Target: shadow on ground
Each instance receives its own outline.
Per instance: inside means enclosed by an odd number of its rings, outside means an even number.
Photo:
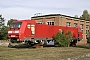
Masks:
[[[23,44],[13,45],[9,43],[8,46],[10,48],[18,48],[16,49],[23,48],[36,48],[34,45],[32,46],[25,44]],[[56,46],[49,45],[47,46],[42,46],[45,47],[54,47]]]
[[[12,45],[9,43],[8,47],[11,48],[29,48],[30,46],[26,44],[22,44],[16,45]]]

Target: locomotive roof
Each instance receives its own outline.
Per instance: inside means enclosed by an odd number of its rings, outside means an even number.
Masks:
[[[31,22],[36,23],[36,21],[34,20],[15,20],[12,22],[24,22],[22,21],[27,22]]]

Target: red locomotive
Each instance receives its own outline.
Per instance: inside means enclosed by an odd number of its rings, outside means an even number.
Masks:
[[[19,20],[12,22],[12,23],[8,31],[8,37],[12,43],[17,42],[24,42],[28,44],[32,44],[30,45],[44,41],[46,45],[54,45],[53,35],[54,37],[58,31],[62,31],[62,29],[65,31],[69,31],[67,30],[71,31],[71,32],[73,36],[73,38],[72,36],[73,40],[77,41],[78,39],[78,41],[82,39],[82,31],[81,33],[80,28],[71,27],[63,26],[57,26],[42,24],[37,24],[35,20]]]

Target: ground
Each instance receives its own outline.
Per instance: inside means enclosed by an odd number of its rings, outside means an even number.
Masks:
[[[27,48],[23,47],[19,48],[21,47],[17,48],[8,48],[6,45],[7,45],[6,42],[4,43],[6,44],[5,47],[3,43],[0,47],[0,60],[84,60],[82,59],[87,60],[89,60],[90,58],[90,49],[88,49],[88,48],[84,46],[83,48],[83,46],[73,47],[51,47],[37,48]]]

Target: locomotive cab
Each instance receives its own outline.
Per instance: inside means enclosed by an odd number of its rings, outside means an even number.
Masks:
[[[15,42],[19,41],[19,37],[20,27],[22,24],[22,22],[13,22],[10,26],[8,33],[8,38],[9,36],[10,40],[12,43]]]
[[[35,34],[34,30],[35,22],[34,20],[19,20],[21,21],[16,21],[12,22],[12,23],[9,28],[8,33],[8,37],[12,43],[17,42],[23,42],[25,37],[30,37],[31,35],[30,34],[34,35]],[[30,33],[30,31],[31,31],[31,32]]]

